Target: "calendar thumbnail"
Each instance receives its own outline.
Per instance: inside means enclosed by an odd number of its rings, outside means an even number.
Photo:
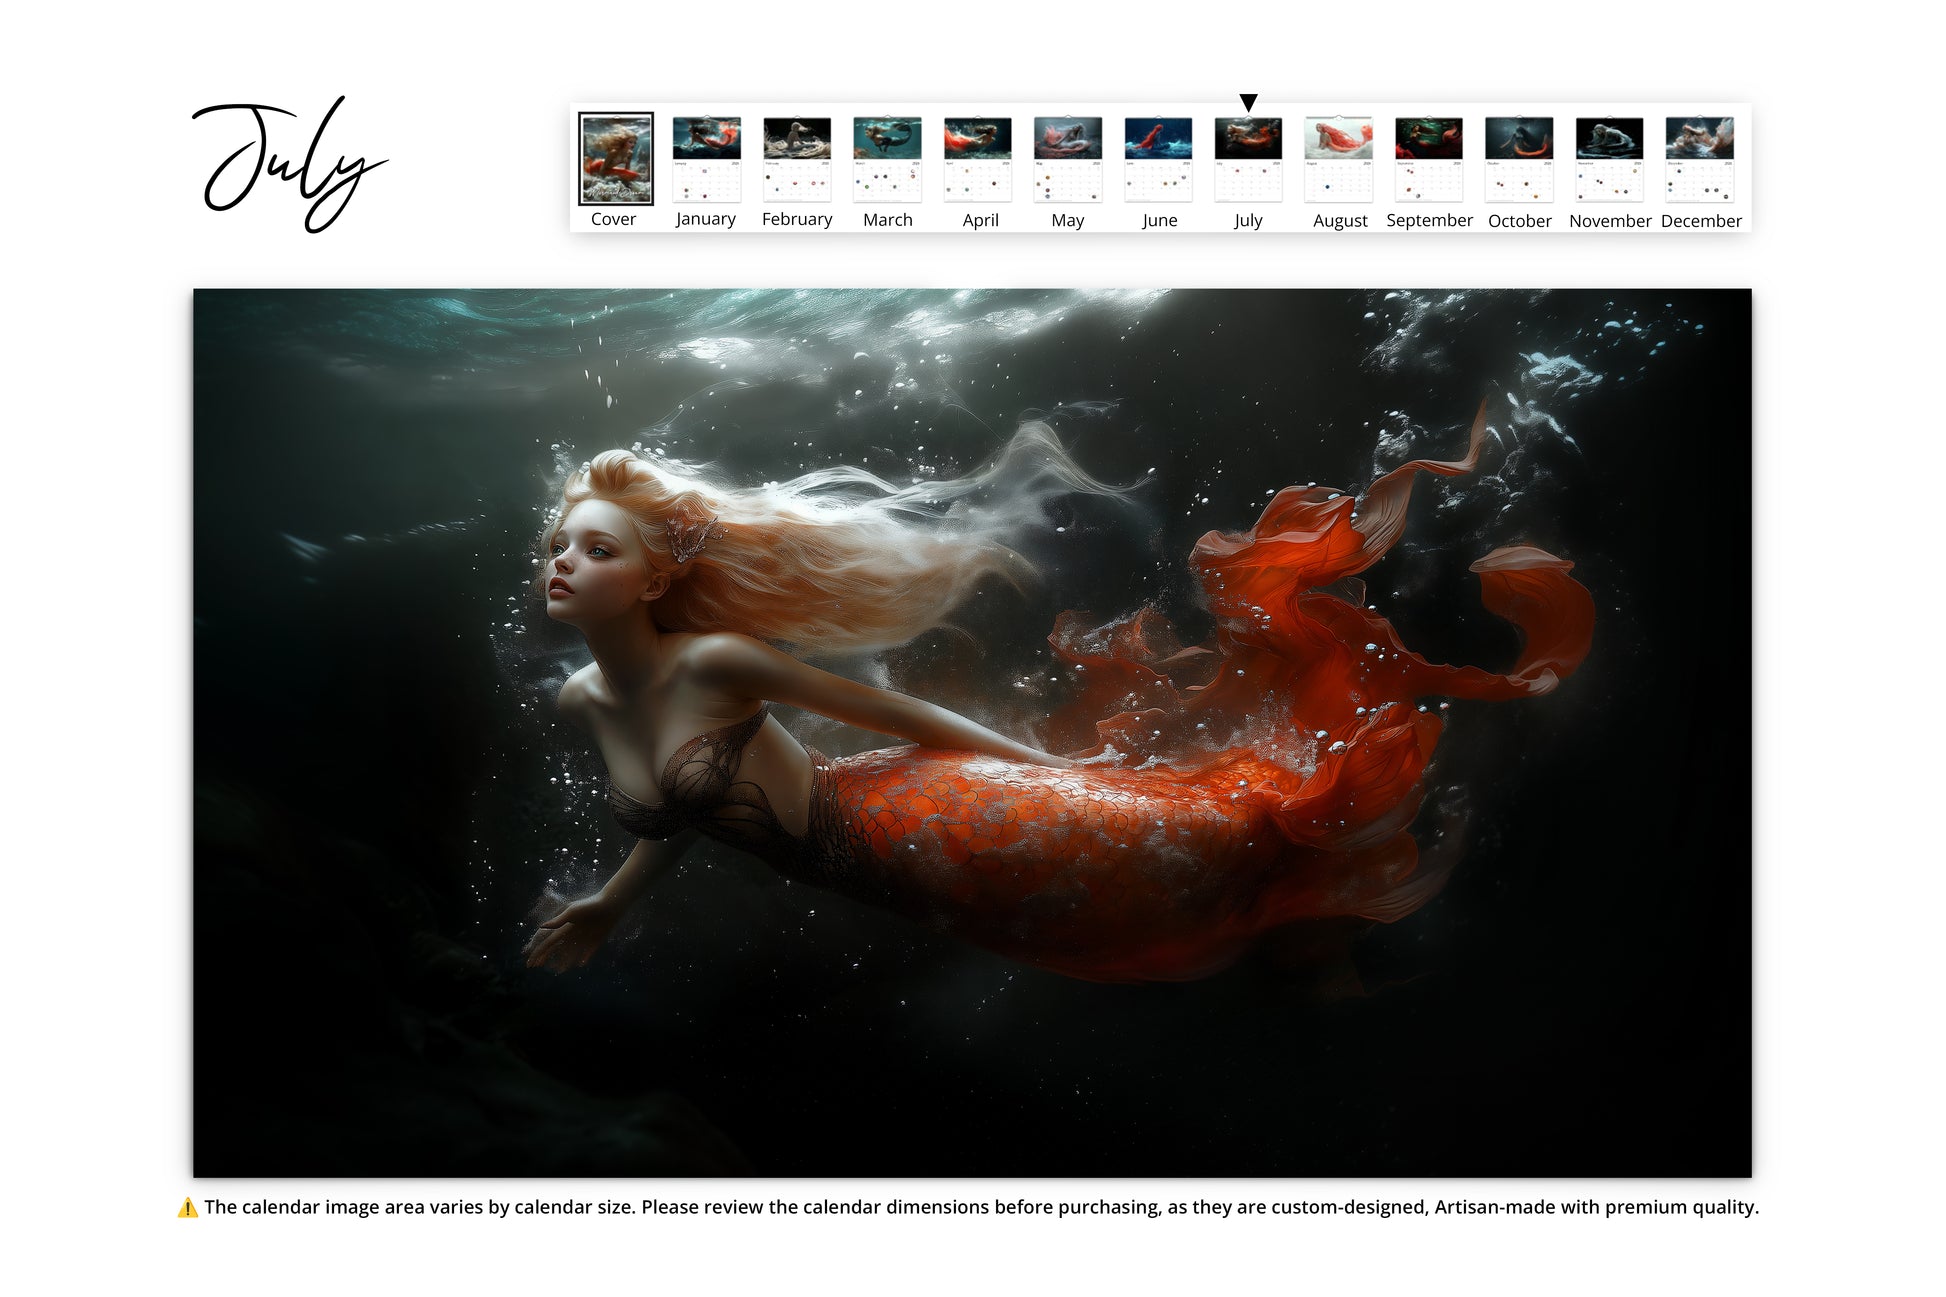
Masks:
[[[653,174],[654,126],[653,114],[606,114],[582,112],[578,116],[580,139],[580,205],[624,203],[654,204]]]
[[[1035,117],[1035,154],[1033,190],[1036,203],[1102,202],[1105,178],[1103,156],[1103,119],[1096,117]]]
[[[854,117],[853,142],[853,202],[919,202],[924,198],[921,171],[922,139],[922,120],[909,117]]]
[[[1215,199],[1219,202],[1281,202],[1284,196],[1282,118],[1228,117],[1215,120]]]
[[[1011,202],[1013,195],[1012,120],[1007,116],[988,117],[948,117],[944,123],[943,146],[944,167],[943,196],[948,201],[981,202]]]
[[[1457,203],[1464,200],[1463,119],[1447,117],[1395,118],[1395,200],[1401,202]]]
[[[1486,202],[1549,203],[1554,202],[1554,123],[1552,117],[1488,117],[1485,124],[1485,198]]]
[[[1035,158],[1041,160],[1099,160],[1103,157],[1102,134],[1102,119],[1098,117],[1036,117],[1035,122]]]
[[[1304,199],[1311,203],[1370,202],[1375,198],[1373,124],[1371,117],[1307,118],[1304,135]]]
[[[1193,122],[1189,118],[1125,118],[1124,165],[1124,202],[1144,203],[1192,201]]]
[[[679,203],[739,203],[742,199],[741,157],[742,153],[741,118],[733,117],[701,116],[672,118],[672,174],[667,190],[672,200]]]
[[[1734,158],[1735,126],[1732,118],[1696,117],[1666,119],[1665,154],[1665,199],[1670,202],[1725,203],[1734,201]]]
[[[830,117],[786,117],[764,119],[764,195],[767,202],[827,202],[831,200],[832,131]]]
[[[1642,202],[1644,197],[1644,175],[1643,118],[1602,117],[1577,119],[1576,154],[1576,199],[1585,202]]]

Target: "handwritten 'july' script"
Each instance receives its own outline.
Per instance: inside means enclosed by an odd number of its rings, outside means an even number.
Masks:
[[[345,97],[340,94],[320,122],[301,164],[293,171],[294,161],[271,152],[266,112],[296,117],[294,112],[266,104],[244,103],[211,105],[192,114],[192,120],[227,111],[248,111],[256,123],[256,138],[234,151],[216,168],[205,188],[204,201],[213,211],[226,211],[237,206],[250,194],[260,176],[266,173],[277,179],[296,182],[303,197],[313,201],[304,221],[307,233],[322,233],[343,213],[363,175],[384,163],[385,159],[368,163],[364,157],[348,161],[342,154],[329,171],[322,171],[317,154],[326,129]],[[219,202],[218,191],[231,167],[247,157],[248,174],[232,198]],[[235,185],[234,174],[228,184]]]

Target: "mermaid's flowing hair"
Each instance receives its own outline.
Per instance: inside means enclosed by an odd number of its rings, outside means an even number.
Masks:
[[[897,487],[860,468],[841,466],[816,470],[786,482],[739,489],[710,480],[700,468],[618,449],[604,452],[566,478],[560,507],[542,532],[537,588],[546,589],[552,540],[569,510],[586,499],[603,499],[623,508],[652,568],[671,575],[670,588],[651,605],[657,624],[667,631],[732,631],[787,644],[804,653],[872,653],[944,625],[989,576],[1019,587],[1037,570],[1006,541],[1044,522],[1044,505],[1053,496],[1073,492],[1123,497],[1131,490],[1102,483],[1077,466],[1046,423],[1028,422],[987,465],[963,477]],[[700,550],[678,563],[667,524],[673,518],[717,519]]]

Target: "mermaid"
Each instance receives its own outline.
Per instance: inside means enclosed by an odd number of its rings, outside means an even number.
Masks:
[[[1226,138],[1229,147],[1241,149],[1263,149],[1275,144],[1281,135],[1281,127],[1277,123],[1263,122],[1252,127],[1234,122],[1226,127]]]
[[[740,134],[739,122],[731,121],[712,123],[705,121],[692,121],[689,126],[689,137],[692,144],[711,150],[724,150],[735,144]],[[716,127],[716,133],[712,135],[709,128],[713,123]]]
[[[1205,534],[1189,556],[1217,628],[1207,644],[1185,648],[1156,609],[1107,622],[1065,612],[1048,639],[1073,688],[1031,745],[925,701],[827,673],[786,652],[875,651],[943,625],[992,577],[1019,583],[1029,565],[1000,539],[1017,522],[991,503],[1004,489],[1119,493],[1080,471],[1044,425],[1026,424],[990,466],[964,478],[898,489],[856,469],[824,469],[783,485],[733,489],[667,461],[611,449],[570,475],[543,536],[539,576],[550,617],[582,631],[594,658],[560,687],[559,710],[593,737],[608,767],[610,811],[639,841],[607,884],[544,921],[527,945],[528,964],[560,970],[586,963],[634,901],[702,835],[748,851],[788,878],[844,894],[1042,968],[1098,982],[1187,981],[1224,969],[1266,934],[1310,919],[1399,920],[1435,895],[1451,862],[1422,863],[1410,829],[1444,717],[1428,698],[1512,699],[1549,693],[1588,652],[1594,604],[1562,559],[1527,545],[1496,549],[1474,563],[1486,607],[1521,630],[1526,646],[1507,673],[1433,664],[1407,649],[1356,580],[1401,538],[1414,479],[1473,472],[1488,432],[1483,406],[1458,461],[1414,460],[1376,479],[1361,496],[1314,485],[1281,490],[1248,532]],[[797,707],[910,744],[833,759],[796,740],[769,711],[773,703]],[[869,493],[834,504],[834,486]]]
[[[1719,121],[1717,128],[1713,131],[1706,126],[1693,126],[1685,123],[1679,124],[1679,137],[1669,147],[1668,152],[1670,157],[1732,157],[1734,150],[1734,119],[1724,118]]]
[[[1369,122],[1362,125],[1360,137],[1355,140],[1349,133],[1320,120],[1316,125],[1319,135],[1318,146],[1331,151],[1345,153],[1358,151],[1370,144],[1373,138],[1373,127]]]
[[[640,179],[640,174],[629,167],[637,148],[639,136],[634,130],[619,126],[589,140],[584,140],[584,154],[599,154],[584,158],[584,173],[591,175],[607,175],[631,181]]]
[[[1502,152],[1523,158],[1551,158],[1551,132],[1543,132],[1540,143],[1530,148],[1525,146],[1531,137],[1523,125],[1510,132],[1502,148]]]
[[[1638,146],[1634,138],[1627,133],[1605,123],[1596,123],[1591,130],[1588,142],[1582,149],[1583,156],[1594,157],[1626,157],[1637,150]]]
[[[1066,127],[1048,126],[1044,132],[1039,154],[1044,157],[1065,156],[1089,151],[1093,146],[1086,136],[1086,124],[1077,122]]]
[[[799,121],[793,120],[781,142],[773,137],[766,140],[766,156],[808,158],[828,158],[830,154],[829,144],[812,128]]]
[[[1400,127],[1405,139],[1395,143],[1395,157],[1402,159],[1414,159],[1441,155],[1456,156],[1460,143],[1461,123],[1448,119],[1420,119],[1411,122],[1401,121]]]
[[[893,123],[890,130],[904,130],[904,135],[892,135],[887,129],[875,124],[866,125],[864,132],[870,142],[879,149],[881,155],[888,153],[890,148],[902,146],[911,140],[913,132],[912,126],[906,122]]]
[[[979,152],[989,149],[996,143],[998,126],[990,123],[973,126],[971,135],[958,133],[949,124],[945,129],[944,146],[947,153]]]

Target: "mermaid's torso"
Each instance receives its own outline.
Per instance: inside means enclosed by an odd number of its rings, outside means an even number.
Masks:
[[[655,806],[637,799],[610,783],[608,797],[611,812],[619,824],[636,837],[658,841],[693,827],[735,845],[762,854],[792,840],[777,817],[761,785],[738,778],[744,751],[769,717],[767,702],[750,716],[699,735],[680,746],[665,765],[657,784],[663,800]]]
[[[658,840],[692,829],[758,857],[789,878],[855,892],[845,835],[833,801],[830,761],[814,748],[805,747],[813,768],[807,830],[802,838],[793,836],[780,821],[762,785],[740,777],[744,752],[770,716],[769,703],[743,720],[705,732],[679,747],[664,767],[658,785],[663,801],[656,805],[644,803],[610,783],[608,797],[611,813],[622,828],[639,838]]]

